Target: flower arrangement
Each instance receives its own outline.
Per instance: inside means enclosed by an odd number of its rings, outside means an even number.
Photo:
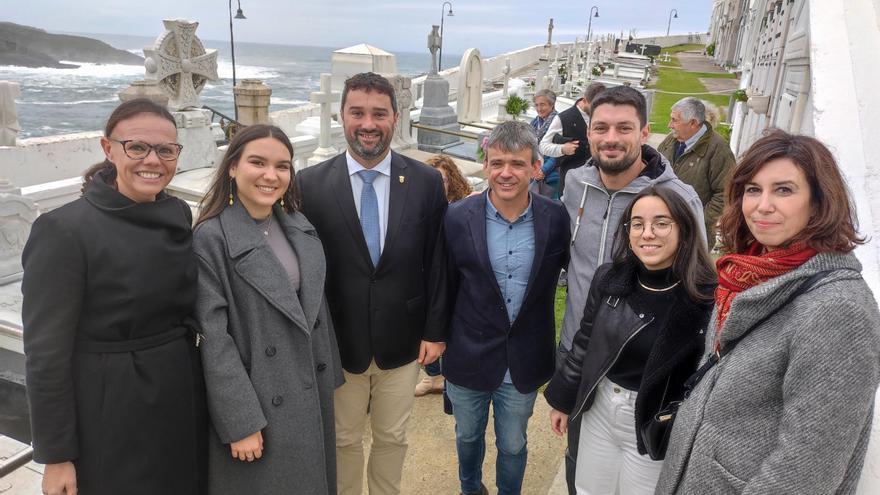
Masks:
[[[481,141],[476,152],[476,155],[479,162],[485,162],[487,156],[488,144],[488,136],[484,136]]]

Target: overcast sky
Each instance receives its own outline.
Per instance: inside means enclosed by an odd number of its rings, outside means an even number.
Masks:
[[[554,41],[567,41],[586,34],[589,9],[596,4],[600,15],[592,21],[593,33],[617,33],[635,30],[638,37],[665,34],[671,9],[678,9],[678,18],[672,20],[671,33],[705,32],[708,28],[713,0],[595,0],[585,3],[569,0],[454,0],[453,5],[454,16],[445,18],[444,51],[459,53],[473,46],[488,55],[545,42],[549,17],[555,19]],[[247,20],[235,20],[235,41],[322,46],[338,48],[364,42],[391,51],[419,52],[426,49],[426,37],[433,24],[440,24],[442,0],[239,0]],[[198,33],[204,39],[227,40],[229,36],[229,5],[227,0],[81,0],[60,2],[56,0],[24,0],[16,2],[14,8],[4,8],[0,19],[59,32],[105,33],[156,36],[163,31],[161,20],[165,18],[185,18],[200,22]],[[233,0],[234,10],[238,0]]]

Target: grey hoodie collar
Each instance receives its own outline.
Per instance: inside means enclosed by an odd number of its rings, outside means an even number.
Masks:
[[[676,179],[676,176],[668,160],[661,154],[648,145],[642,145],[642,158],[647,165],[648,169],[660,170],[660,173],[653,180],[649,175],[643,174],[638,176],[625,187],[619,191],[632,193],[636,193],[649,186],[660,184]],[[593,159],[591,158],[581,167],[575,168],[567,173],[574,175],[577,181],[586,183],[592,186],[603,190],[607,190],[602,181],[598,169],[593,163]]]

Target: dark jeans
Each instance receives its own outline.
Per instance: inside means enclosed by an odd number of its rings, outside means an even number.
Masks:
[[[442,375],[442,372],[439,358],[432,363],[425,366],[425,371],[428,376],[433,377]]]

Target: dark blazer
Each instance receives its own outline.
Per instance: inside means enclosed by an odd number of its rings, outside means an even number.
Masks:
[[[277,221],[298,258],[301,278],[300,290],[297,294],[262,232],[239,201],[198,226],[194,234],[194,248],[199,264],[199,288],[195,314],[205,338],[201,345],[212,429],[209,439],[209,492],[213,495],[250,493],[257,494],[285,493],[296,487],[298,493],[321,494],[336,493],[335,437],[333,403],[334,388],[344,383],[335,338],[324,299],[325,263],[322,246],[313,227],[300,212],[287,213],[275,205],[273,221]],[[230,457],[229,444],[261,430],[267,450],[259,462],[247,463]]]
[[[345,153],[296,174],[296,184],[301,200],[301,210],[315,227],[322,242],[327,260],[327,276],[326,293],[337,336],[343,367],[351,373],[363,373],[374,358],[380,369],[390,369],[402,366],[416,359],[421,341],[444,342],[447,316],[445,294],[444,249],[440,235],[447,203],[440,173],[426,165],[392,151],[389,208],[385,245],[377,267],[373,268],[353,199]]]
[[[191,211],[182,200],[161,193],[153,203],[134,203],[105,182],[115,179],[115,172],[108,177],[96,176],[87,186],[83,197],[37,218],[23,253],[22,312],[27,385],[35,462],[46,463],[74,462],[80,494],[204,494],[206,477],[205,462],[207,416],[200,360],[188,327],[196,296],[197,270],[192,248]]]
[[[560,172],[560,195],[564,187],[565,176],[569,170],[576,168],[584,164],[590,156],[588,137],[587,133],[588,126],[576,104],[558,114],[562,128],[561,135],[563,139],[558,141],[562,143],[572,140],[577,140],[579,143],[577,150],[573,155],[564,155],[557,158],[557,165]]]
[[[477,196],[469,197],[451,205],[446,217],[444,228],[448,254],[450,300],[454,302],[449,340],[443,358],[443,371],[446,379],[457,385],[481,391],[495,390],[501,384],[508,367],[515,386],[522,394],[534,391],[552,376],[555,364],[555,324],[554,315],[555,289],[560,270],[567,264],[570,237],[569,216],[561,203],[536,194],[531,195],[534,218],[535,252],[525,296],[516,320],[511,322],[489,258],[486,233],[486,210],[487,192]]]

